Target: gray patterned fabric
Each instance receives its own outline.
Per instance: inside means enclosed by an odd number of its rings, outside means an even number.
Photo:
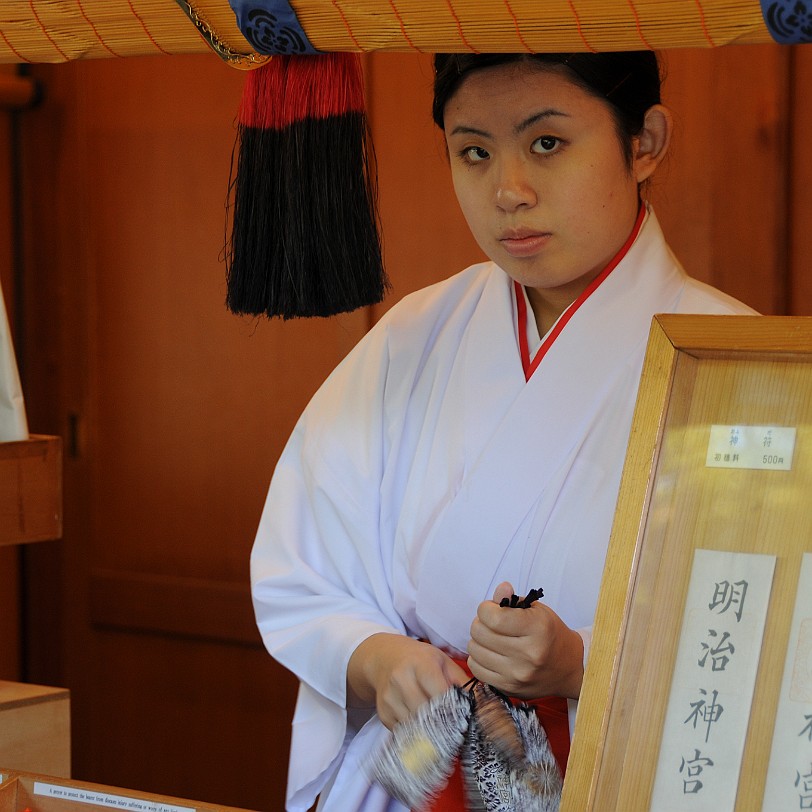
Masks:
[[[562,776],[543,729],[533,708],[527,705],[514,706],[509,700],[487,685],[474,681],[464,688],[456,687],[422,706],[412,719],[397,725],[372,765],[371,775],[392,796],[415,811],[444,788],[459,756],[466,792],[468,808],[472,812],[557,812],[563,784]]]
[[[443,787],[454,768],[456,759],[462,747],[472,712],[471,695],[462,688],[455,687],[424,704],[413,717],[397,725],[372,765],[372,776],[391,795],[413,809],[418,808]]]

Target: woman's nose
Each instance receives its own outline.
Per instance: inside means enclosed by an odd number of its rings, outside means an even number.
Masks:
[[[496,188],[496,203],[498,208],[510,212],[522,207],[531,207],[537,203],[537,194],[529,179],[526,169],[521,161],[504,161],[501,166]]]

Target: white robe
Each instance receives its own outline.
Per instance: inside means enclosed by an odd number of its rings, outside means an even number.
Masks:
[[[687,277],[667,247],[654,214],[650,211],[637,239],[621,262],[574,314],[528,382],[525,378],[517,343],[515,305],[511,280],[494,263],[484,263],[410,296],[391,309],[329,377],[303,413],[276,468],[252,553],[253,596],[259,628],[269,652],[302,681],[294,719],[288,783],[288,810],[307,810],[327,782],[332,782],[321,810],[393,812],[404,808],[368,781],[364,764],[387,732],[376,718],[345,711],[346,667],[355,646],[375,632],[399,632],[426,639],[448,650],[465,651],[475,610],[501,580],[511,581],[519,595],[540,586],[547,602],[569,626],[587,631],[592,623],[651,319],[657,312],[753,313],[732,298]]]

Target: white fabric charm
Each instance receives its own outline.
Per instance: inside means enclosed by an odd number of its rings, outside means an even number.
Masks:
[[[28,439],[28,430],[21,385],[11,338],[10,330],[1,287],[0,288],[0,442],[16,441]]]

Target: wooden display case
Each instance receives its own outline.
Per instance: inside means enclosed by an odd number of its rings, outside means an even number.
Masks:
[[[64,780],[47,775],[5,770],[0,769],[0,812],[69,812],[117,809],[121,812],[246,812],[237,808],[210,804],[86,782]]]
[[[56,539],[62,535],[62,445],[59,437],[32,434],[28,440],[0,443],[0,546]]]
[[[656,316],[652,327],[610,543],[560,812],[683,812],[762,812],[812,808],[812,349],[812,318],[786,317],[688,316]]]
[[[69,777],[70,773],[70,705],[69,692],[65,689],[0,681],[0,764],[6,768],[46,773],[51,775]]]

